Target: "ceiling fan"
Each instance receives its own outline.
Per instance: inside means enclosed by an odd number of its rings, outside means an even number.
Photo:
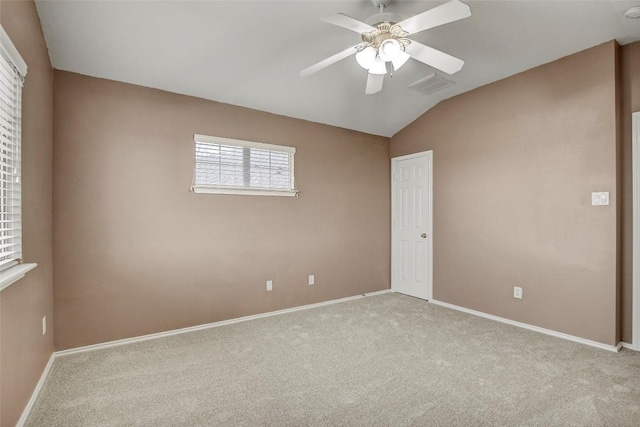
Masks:
[[[389,72],[392,76],[410,57],[449,74],[454,74],[462,68],[464,61],[440,51],[407,38],[410,35],[471,16],[470,7],[458,0],[453,0],[402,21],[397,15],[383,12],[390,0],[372,0],[373,4],[379,9],[379,13],[362,22],[341,13],[336,15],[321,18],[323,21],[360,33],[362,42],[348,48],[301,71],[300,76],[308,76],[354,54],[359,65],[368,71],[365,94],[374,94],[382,90],[384,76]]]

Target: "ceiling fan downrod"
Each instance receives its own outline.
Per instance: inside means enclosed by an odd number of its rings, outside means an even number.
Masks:
[[[365,20],[365,23],[375,27],[380,24],[386,22],[393,24],[400,22],[402,18],[396,14],[385,12],[386,8],[388,8],[390,0],[371,0],[372,4],[379,10],[376,14],[371,16]]]

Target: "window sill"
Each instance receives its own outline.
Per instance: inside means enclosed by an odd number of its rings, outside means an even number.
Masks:
[[[242,195],[265,196],[297,196],[299,190],[277,190],[265,189],[243,188],[217,187],[211,187],[196,186],[192,187],[194,193],[215,194]]]
[[[38,265],[35,263],[25,263],[13,266],[1,272],[0,273],[0,291],[5,289],[17,281],[24,277],[27,272],[35,268]]]

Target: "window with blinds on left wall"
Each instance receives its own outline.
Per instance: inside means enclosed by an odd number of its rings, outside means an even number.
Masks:
[[[0,291],[23,277],[28,270],[34,268],[37,264],[27,264],[22,262],[22,184],[21,180],[22,90],[27,70],[26,64],[2,27],[0,27]]]

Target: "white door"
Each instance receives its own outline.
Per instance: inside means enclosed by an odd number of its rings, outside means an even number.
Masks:
[[[393,291],[428,300],[432,298],[432,220],[431,216],[432,208],[432,196],[431,192],[432,184],[432,151],[392,158],[392,286]]]

